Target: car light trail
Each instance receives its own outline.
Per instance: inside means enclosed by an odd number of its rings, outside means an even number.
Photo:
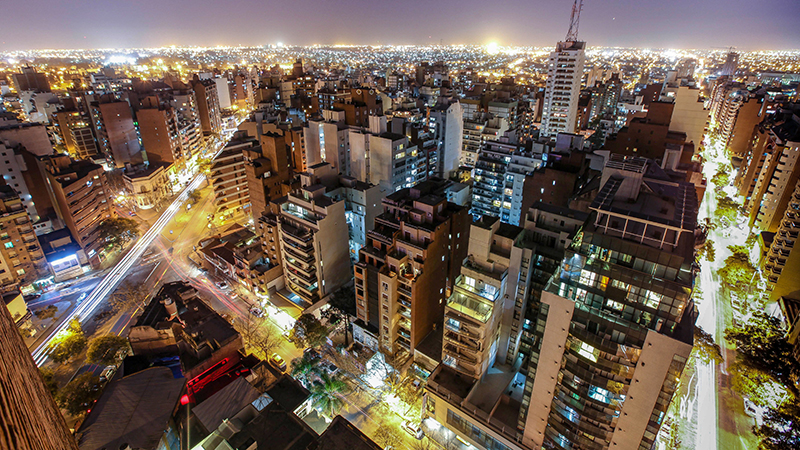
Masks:
[[[76,308],[71,314],[67,317],[51,332],[50,336],[33,350],[32,355],[37,366],[41,366],[45,363],[50,352],[49,346],[56,337],[66,329],[73,318],[77,318],[82,323],[86,323],[96,308],[113,292],[124,277],[164,228],[174,217],[188,197],[188,193],[200,187],[204,178],[204,174],[198,174],[183,190],[157,220],[131,248],[128,252],[100,282],[88,296]],[[220,146],[211,159],[215,159],[225,146]]]

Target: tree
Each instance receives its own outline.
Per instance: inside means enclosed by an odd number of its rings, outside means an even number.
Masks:
[[[697,254],[700,258],[704,257],[709,262],[714,262],[715,258],[715,249],[712,240],[708,239],[698,248]]]
[[[387,422],[382,420],[383,421],[378,422],[378,427],[372,439],[382,448],[386,449],[390,448],[397,449],[402,440],[402,438],[393,426]]]
[[[302,357],[295,360],[292,365],[291,375],[295,378],[299,378],[308,374],[312,372],[318,372],[318,361],[309,357],[306,353]]]
[[[96,230],[99,239],[109,245],[114,249],[120,249],[128,242],[139,237],[139,225],[135,220],[122,217],[113,217],[107,219],[100,223]]]
[[[731,388],[741,396],[748,398],[757,405],[765,407],[773,406],[781,404],[787,397],[788,391],[770,375],[760,370],[754,368],[740,361],[736,361],[735,363],[729,366],[728,371],[730,378]]]
[[[310,314],[302,314],[295,323],[290,335],[290,339],[298,348],[311,347],[317,347],[324,341],[328,333],[328,329],[314,316]]]
[[[54,305],[50,305],[45,308],[35,311],[34,313],[38,318],[43,320],[46,319],[53,318],[59,309]]]
[[[717,199],[717,208],[715,212],[718,219],[726,221],[728,225],[735,223],[739,215],[739,211],[740,205],[728,196],[723,194],[722,196]]]
[[[757,312],[752,315],[751,321],[741,326],[725,329],[725,338],[734,345],[737,351],[737,361],[755,373],[767,375],[787,389],[796,400],[800,394],[794,382],[800,375],[800,363],[793,356],[793,345],[788,342],[786,334],[779,319],[762,312]]]
[[[53,398],[55,399],[57,395],[58,389],[58,383],[55,378],[55,374],[52,369],[44,368],[39,368],[39,370],[46,388],[47,388]]]
[[[133,311],[138,308],[145,308],[146,301],[151,292],[142,284],[135,284],[129,281],[123,281],[109,297],[108,302],[114,313],[129,311]]]
[[[198,163],[198,168],[199,172],[206,175],[206,176],[210,174],[212,166],[213,166],[213,161],[207,158],[203,158],[205,159],[201,159]]]
[[[429,437],[425,436],[420,440],[415,439],[411,441],[411,450],[437,450],[438,448]]]
[[[792,450],[800,448],[800,407],[800,400],[794,399],[793,401],[787,402],[777,408],[771,408],[764,414],[763,423],[760,427],[754,427],[754,433],[761,441],[758,449],[767,450]]]
[[[716,364],[720,364],[723,360],[722,352],[719,345],[715,343],[712,334],[705,332],[700,326],[695,326],[694,333],[694,349],[695,353],[700,360],[707,364],[713,363]]]
[[[748,253],[744,251],[742,246],[729,246],[729,249],[734,253],[724,260],[724,267],[717,272],[724,284],[729,288],[741,288],[751,283],[756,272],[755,268],[750,261]]]
[[[258,318],[251,315],[243,318],[237,319],[234,325],[241,336],[246,348],[252,353],[262,359],[270,357],[274,351],[280,344],[281,340],[280,333],[264,318]]]
[[[720,188],[728,186],[730,184],[730,180],[729,171],[732,169],[728,166],[721,165],[715,175],[711,178],[711,182],[716,186]]]
[[[357,314],[355,298],[355,290],[354,286],[345,286],[332,295],[328,303],[332,309],[338,314],[339,318],[344,318],[345,322],[345,345],[349,345],[350,316],[356,316]]]
[[[77,415],[89,409],[99,395],[99,390],[96,388],[100,381],[98,377],[89,371],[78,376],[71,381],[63,388],[59,392],[56,399],[58,405],[72,415]]]
[[[128,348],[128,340],[123,337],[111,334],[97,337],[91,340],[88,346],[87,355],[87,362],[95,364],[106,365],[114,364],[117,360],[117,355],[120,350]]]
[[[77,318],[73,318],[68,328],[59,334],[50,345],[51,352],[50,356],[56,363],[62,363],[67,361],[81,353],[86,347],[87,341],[80,323]]]
[[[202,197],[199,191],[195,189],[195,190],[190,191],[187,195],[187,199],[189,200],[190,204],[194,205],[198,203]]]
[[[324,372],[320,372],[319,375],[320,382],[314,384],[310,391],[310,396],[313,406],[325,417],[331,419],[337,415],[344,405],[344,401],[341,397],[347,389],[345,382],[340,379],[335,377],[331,377]]]

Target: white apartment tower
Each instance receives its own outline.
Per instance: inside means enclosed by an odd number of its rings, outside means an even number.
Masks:
[[[559,133],[575,133],[576,121],[585,57],[584,51],[586,43],[581,41],[566,41],[557,43],[555,51],[550,54],[548,74],[545,93],[541,131],[541,136],[554,136]]]

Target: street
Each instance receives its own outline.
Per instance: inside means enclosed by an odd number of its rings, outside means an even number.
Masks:
[[[720,227],[709,230],[708,240],[713,242],[716,255],[713,262],[703,261],[699,281],[702,297],[695,298],[700,314],[696,325],[713,335],[716,343],[720,345],[724,359],[722,365],[708,364],[698,360],[693,379],[687,379],[685,373],[681,383],[691,383],[689,400],[696,415],[694,449],[746,450],[756,448],[756,440],[752,432],[753,419],[745,414],[742,398],[730,389],[727,368],[735,361],[735,351],[724,339],[724,329],[731,325],[733,314],[730,302],[722,293],[721,283],[716,273],[724,264],[725,259],[731,254],[728,245],[743,245],[748,233],[744,226]],[[712,219],[717,206],[716,187],[710,181],[698,215],[699,224],[706,218]],[[712,155],[706,163],[704,169],[707,179],[711,180],[721,165],[728,163],[722,150],[717,145],[707,152]]]

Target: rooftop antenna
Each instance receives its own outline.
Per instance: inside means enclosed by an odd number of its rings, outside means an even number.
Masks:
[[[578,33],[580,14],[583,4],[583,0],[574,0],[571,16],[569,29],[565,41],[568,42],[574,42],[578,41]]]

